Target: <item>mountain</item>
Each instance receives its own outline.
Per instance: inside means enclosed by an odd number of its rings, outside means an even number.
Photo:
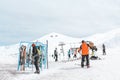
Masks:
[[[55,42],[53,43],[63,42],[68,43],[78,41],[76,42],[80,42],[81,39],[79,38],[75,38],[71,37],[61,34],[53,32],[40,38],[36,40],[33,41],[36,41],[45,42],[47,39],[49,43],[50,42],[52,41],[52,43]]]
[[[53,32],[53,33],[48,34],[42,37],[32,41],[35,41],[33,42],[39,41],[45,44],[46,44],[46,40],[48,40],[48,54],[50,55],[47,55],[51,57],[49,58],[52,58],[52,59],[50,59],[51,60],[54,59],[52,57],[52,56],[54,52],[54,49],[57,48],[58,48],[59,53],[61,50],[60,51],[61,47],[60,45],[59,47],[59,44],[64,43],[65,44],[64,47],[65,54],[67,52],[70,47],[75,47],[77,44],[78,43],[82,40],[79,38],[74,38],[70,37],[57,33]],[[19,44],[20,43],[8,46],[4,46],[0,47],[0,54],[5,57],[6,56],[13,55],[17,55],[18,52],[19,54]],[[18,56],[13,56],[16,57]]]
[[[95,43],[95,44],[98,48],[102,48],[101,47],[104,42],[107,47],[108,48],[119,47],[120,43],[120,28],[117,29],[104,33],[101,33],[93,35],[88,37],[82,38],[75,38],[67,36],[62,34],[56,33],[54,32],[46,35],[42,37],[35,40],[33,41],[39,41],[46,44],[46,40],[48,40],[48,54],[49,54],[48,56],[52,58],[51,56],[53,55],[55,47],[56,48],[58,48],[58,52],[61,53],[61,49],[62,47],[58,45],[62,44],[66,44],[63,46],[64,52],[67,56],[67,52],[69,48],[79,47],[80,45],[81,40],[91,41]],[[16,57],[15,54],[16,56],[19,51],[18,48],[19,48],[19,44],[13,44],[15,45],[8,46],[4,46],[0,47],[0,53],[3,58],[3,56],[7,56],[14,55],[12,56]]]
[[[106,47],[118,47],[119,44],[120,46],[120,28],[116,28],[118,29],[115,29],[111,31],[109,31],[105,33],[101,33],[90,36],[86,38],[86,40],[90,40],[94,42],[95,43],[97,44],[95,45],[100,45],[104,43],[108,46]]]

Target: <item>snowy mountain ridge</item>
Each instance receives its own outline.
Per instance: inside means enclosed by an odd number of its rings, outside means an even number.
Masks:
[[[119,44],[120,44],[120,28],[116,28],[118,29],[115,29],[111,31],[109,31],[105,33],[99,33],[86,38],[88,40],[90,40],[96,43],[98,44],[96,45],[99,45],[103,43],[107,44],[109,47],[118,47],[114,45]]]
[[[53,49],[52,50],[56,47],[57,47],[60,42],[63,42],[70,45],[71,44],[82,42],[80,41],[83,40],[83,39],[87,41],[87,40],[92,41],[97,45],[102,45],[100,44],[104,43],[108,46],[113,47],[111,46],[116,47],[116,43],[117,45],[120,44],[120,28],[104,33],[101,33],[93,35],[88,37],[82,38],[77,38],[69,37],[65,35],[57,33],[54,32],[44,36],[35,40],[32,41],[39,41],[45,43],[46,43],[46,40],[48,40],[49,49]],[[3,52],[7,54],[10,53],[18,53],[19,44],[20,43],[8,46],[2,46],[1,45],[0,50],[1,54]]]
[[[69,42],[80,41],[82,39],[78,38],[75,38],[71,37],[61,34],[54,32],[51,33],[46,35],[36,40],[33,41],[38,41],[43,42],[47,40],[51,42],[51,41],[55,43],[58,42],[67,42],[65,43]]]

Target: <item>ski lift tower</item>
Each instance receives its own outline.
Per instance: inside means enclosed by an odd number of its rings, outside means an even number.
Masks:
[[[63,46],[66,44],[64,42],[60,42],[58,46],[62,46],[61,47],[60,51],[61,49],[61,54],[62,52],[64,57],[64,51]]]

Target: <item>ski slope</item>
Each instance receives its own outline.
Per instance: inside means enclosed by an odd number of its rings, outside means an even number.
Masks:
[[[120,54],[118,53],[120,50],[120,49],[115,48],[117,49],[111,49],[107,50],[107,54],[106,56],[100,55],[98,56],[100,56],[102,60],[90,60],[90,66],[92,67],[88,68],[85,68],[87,67],[81,68],[80,65],[81,60],[80,62],[80,60],[67,62],[66,63],[64,62],[50,62],[49,65],[49,69],[47,69],[43,71],[42,70],[40,74],[34,74],[33,71],[29,70],[30,71],[20,72],[16,71],[16,64],[1,64],[0,69],[1,70],[0,73],[0,80],[102,80],[100,79],[105,80],[120,80],[120,76],[118,75],[120,75],[119,68],[120,67],[119,60],[120,62],[119,58]]]
[[[9,46],[4,46],[0,47],[0,68],[0,80],[120,80],[120,74],[119,70],[120,66],[120,57],[119,59],[120,53],[120,49],[118,44],[120,44],[120,40],[119,42],[120,36],[120,29],[116,29],[116,30],[111,31],[101,34],[95,35],[88,37],[80,39],[76,38],[77,39],[72,38],[62,35],[56,33],[52,33],[53,36],[54,35],[58,34],[57,35],[58,40],[54,39],[52,39],[49,37],[51,34],[43,37],[42,39],[36,39],[40,41],[48,39],[48,40],[50,43],[51,48],[48,48],[54,50],[54,47],[58,45],[52,46],[56,40],[56,44],[60,42],[61,41],[63,41],[67,43],[68,40],[72,42],[69,43],[76,42],[80,42],[78,41],[83,39],[87,40],[94,41],[98,48],[98,50],[95,54],[101,58],[101,60],[90,60],[90,68],[85,68],[87,67],[81,68],[80,66],[81,60],[78,60],[65,62],[58,61],[60,62],[53,62],[51,59],[49,62],[49,67],[48,69],[44,69],[40,74],[34,74],[35,68],[34,70],[28,69],[24,72],[25,71],[17,71],[17,58],[18,49],[19,45],[17,44]],[[104,44],[105,42],[107,55],[103,56],[102,54],[102,50],[101,46],[103,42]],[[71,46],[66,46],[65,50],[66,49],[70,47]],[[95,40],[93,39],[96,38]],[[111,42],[112,40],[112,44]]]

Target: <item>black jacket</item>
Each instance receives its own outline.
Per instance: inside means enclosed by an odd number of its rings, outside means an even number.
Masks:
[[[33,53],[32,56],[38,55],[37,54],[37,50],[36,46],[34,46],[32,52]]]

